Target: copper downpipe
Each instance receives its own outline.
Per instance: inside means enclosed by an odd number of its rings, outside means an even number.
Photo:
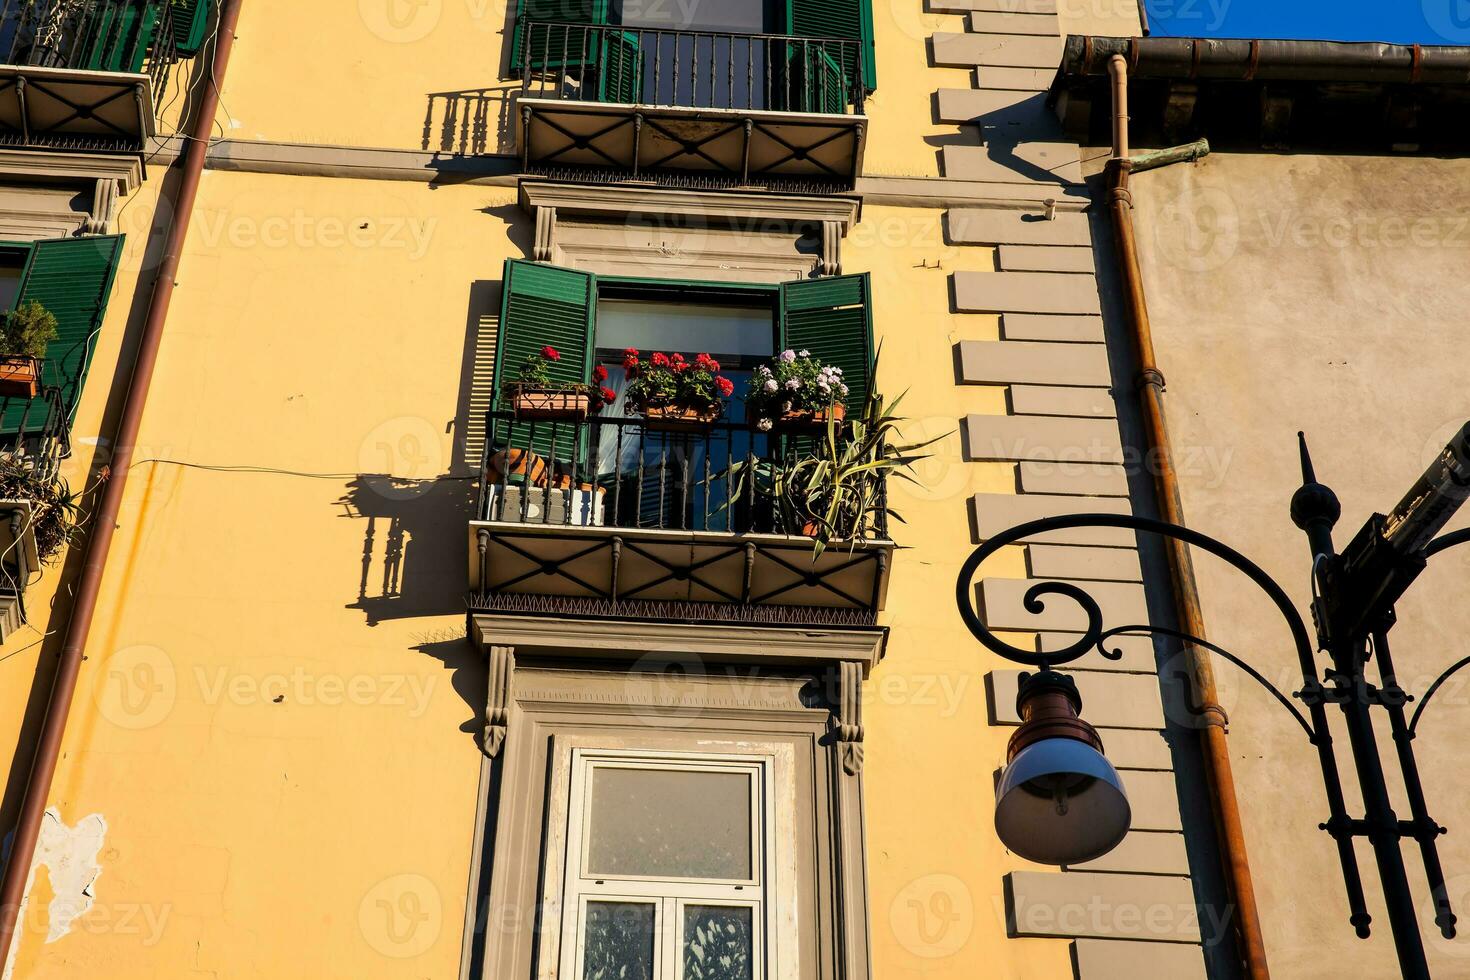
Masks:
[[[1134,231],[1129,179],[1127,61],[1122,55],[1114,55],[1108,63],[1113,95],[1113,155],[1108,167],[1108,200],[1118,253],[1127,318],[1135,343],[1138,370],[1136,384],[1152,464],[1161,519],[1169,523],[1185,524],[1164,409],[1164,378],[1157,366]],[[1269,973],[1225,732],[1226,714],[1219,704],[1210,654],[1192,643],[1186,646],[1196,703],[1201,706],[1202,740],[1208,785],[1226,877],[1234,907],[1233,921],[1246,974],[1254,980],[1267,980]],[[1189,545],[1169,538],[1167,551],[1178,618],[1184,631],[1196,637],[1207,638]]]
[[[213,55],[210,84],[205,85],[186,140],[174,213],[143,325],[126,397],[114,437],[109,479],[104,483],[75,592],[74,602],[9,857],[0,886],[0,967],[7,963],[18,928],[18,916],[61,749],[86,644],[95,613],[106,562],[117,524],[148,394],[218,108],[219,95],[232,50],[242,0],[223,0]]]

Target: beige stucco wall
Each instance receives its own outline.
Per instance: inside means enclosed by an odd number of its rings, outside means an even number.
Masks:
[[[1343,548],[1371,512],[1390,509],[1470,412],[1463,334],[1470,289],[1464,273],[1470,252],[1470,216],[1462,194],[1470,169],[1463,160],[1216,154],[1198,163],[1141,174],[1133,186],[1140,246],[1159,360],[1169,384],[1169,416],[1189,522],[1259,560],[1306,610],[1309,599],[1307,546],[1286,509],[1300,478],[1294,437],[1299,428],[1309,435],[1319,477],[1337,491],[1345,508],[1336,539]],[[1228,666],[1217,671],[1231,720],[1230,742],[1273,975],[1286,978],[1336,977],[1347,962],[1362,977],[1396,973],[1391,938],[1370,850],[1359,846],[1375,935],[1361,943],[1350,929],[1334,845],[1316,825],[1327,816],[1314,750],[1280,707]],[[1470,713],[1462,683],[1450,683],[1425,715],[1416,744],[1432,814],[1452,832],[1440,841],[1451,897],[1462,909],[1470,898],[1470,846],[1463,826],[1470,790],[1462,776],[1460,734]],[[1463,656],[1464,589],[1470,556],[1450,552],[1439,558],[1402,604],[1393,647],[1403,686],[1421,695],[1441,668]],[[1208,559],[1197,564],[1212,639],[1255,663],[1285,692],[1301,687],[1284,627],[1265,599],[1239,575]],[[1436,976],[1460,976],[1470,969],[1470,943],[1439,938],[1416,847],[1404,848]],[[1351,810],[1360,812],[1344,732],[1337,730]],[[1397,770],[1384,723],[1379,740],[1390,770]]]

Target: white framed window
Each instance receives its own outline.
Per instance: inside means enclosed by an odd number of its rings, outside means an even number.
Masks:
[[[561,977],[582,980],[767,980],[775,975],[776,902],[774,892],[775,821],[771,757],[578,748],[572,752],[568,808],[566,866],[562,897]]]

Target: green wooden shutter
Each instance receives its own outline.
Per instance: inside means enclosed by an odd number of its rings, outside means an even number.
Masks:
[[[506,260],[501,315],[496,344],[494,394],[496,410],[507,411],[510,407],[501,391],[504,384],[515,379],[528,356],[549,345],[561,353],[561,359],[548,366],[552,381],[568,383],[588,383],[591,378],[597,290],[595,274],[523,260]],[[548,457],[553,449],[549,432],[538,433],[531,447],[539,454]],[[569,457],[572,445],[563,437],[554,448],[556,457]],[[506,435],[504,426],[497,426],[496,441],[503,446]]]
[[[62,409],[70,414],[79,400],[115,275],[124,236],[94,236],[33,242],[16,301],[17,306],[35,300],[47,308],[58,320],[57,336],[49,345],[41,370],[42,386],[60,388]],[[28,415],[25,402],[5,405],[0,430],[10,435],[22,429],[40,431],[46,421],[44,411],[34,405]]]
[[[198,53],[203,44],[211,5],[209,0],[175,0],[172,16],[173,36],[176,49],[181,56],[191,57]]]
[[[511,74],[518,75],[525,69],[528,25],[533,24],[604,25],[608,23],[609,0],[517,0],[517,14],[511,46]],[[578,31],[574,28],[565,29],[538,27],[530,38],[530,66],[533,71],[571,67],[593,60],[598,39],[598,33]]]
[[[80,63],[71,67],[110,72],[138,72],[142,69],[161,17],[160,3],[167,0],[101,0],[86,16],[79,47]]]
[[[871,92],[876,88],[876,67],[871,0],[786,0],[787,23],[786,29],[790,34],[802,37],[836,39],[860,42],[858,52],[846,47],[841,58],[843,70],[849,79],[855,80],[860,76],[866,91]]]
[[[635,104],[641,102],[644,74],[643,68],[644,60],[637,33],[624,31],[610,31],[605,34],[600,54],[599,91],[599,101],[607,103]]]
[[[851,88],[848,74],[830,51],[819,46],[802,45],[795,53],[796,61],[793,75],[793,89],[790,107],[798,111],[831,114],[843,114],[849,101]]]
[[[783,349],[808,350],[822,362],[841,368],[849,390],[846,402],[850,414],[859,414],[870,391],[872,370],[873,348],[869,274],[864,274],[793,281],[781,286],[780,344]]]

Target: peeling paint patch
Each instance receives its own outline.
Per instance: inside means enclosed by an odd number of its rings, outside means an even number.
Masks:
[[[95,900],[95,884],[101,873],[98,858],[103,848],[108,827],[103,815],[94,813],[83,818],[74,826],[67,826],[54,806],[45,812],[19,915],[19,922],[27,922],[27,908],[39,868],[46,868],[51,897],[46,908],[48,925],[46,943],[54,943],[70,932],[74,922],[91,908]],[[5,980],[10,980],[20,942],[14,942],[4,975]],[[21,929],[17,938],[23,940],[26,930]]]
[[[49,906],[49,928],[46,943],[54,943],[70,931],[74,920],[88,911],[95,900],[94,885],[101,872],[98,862],[108,827],[103,815],[95,813],[81,819],[75,827],[68,827],[62,820],[58,811],[53,808],[45,812],[32,870],[33,877],[37,867],[44,864],[48,869],[54,897]]]

